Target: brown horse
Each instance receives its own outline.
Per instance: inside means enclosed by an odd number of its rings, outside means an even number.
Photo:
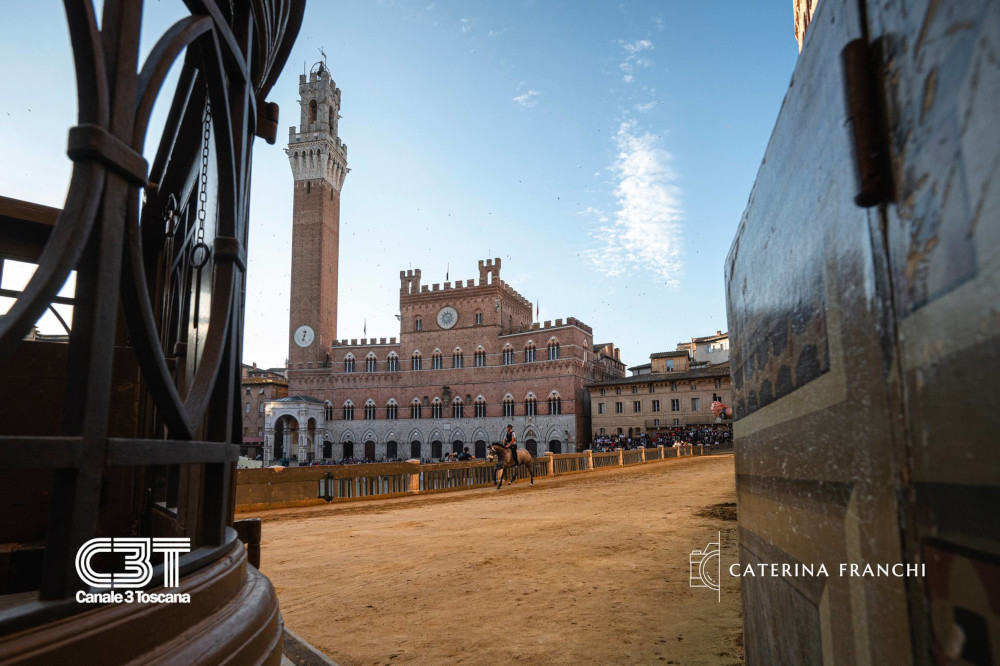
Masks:
[[[490,449],[497,459],[497,464],[496,469],[504,469],[498,482],[497,489],[501,487],[505,478],[508,478],[508,483],[512,483],[517,477],[517,472],[519,465],[526,464],[530,477],[530,482],[533,486],[533,474],[534,458],[526,449],[517,449],[517,457],[516,462],[511,450],[499,444],[491,444]],[[508,470],[512,470],[509,477],[508,476]]]

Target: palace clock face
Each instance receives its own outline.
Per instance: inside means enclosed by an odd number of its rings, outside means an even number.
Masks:
[[[294,336],[294,340],[297,345],[302,348],[309,347],[314,340],[315,336],[313,329],[307,325],[303,325],[295,330]]]
[[[457,311],[452,306],[446,306],[437,313],[437,322],[440,328],[445,329],[450,329],[457,323],[458,315]]]

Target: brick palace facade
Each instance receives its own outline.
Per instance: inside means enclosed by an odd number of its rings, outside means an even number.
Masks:
[[[422,285],[420,270],[400,271],[399,337],[337,340],[336,327],[340,192],[347,172],[346,147],[337,135],[341,95],[324,64],[317,62],[309,76],[300,76],[301,124],[290,130],[288,153],[294,180],[293,237],[287,397],[265,403],[264,461],[410,458],[435,459],[468,446],[478,458],[484,456],[488,443],[498,442],[507,423],[513,424],[520,444],[535,453],[573,451],[590,443],[590,397],[585,385],[624,377],[624,365],[614,344],[594,345],[591,328],[574,317],[534,323],[531,303],[500,278],[501,259],[478,261],[479,279]]]

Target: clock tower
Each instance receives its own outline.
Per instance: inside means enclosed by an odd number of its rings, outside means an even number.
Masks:
[[[288,155],[294,182],[289,337],[289,367],[306,367],[307,363],[322,364],[337,334],[340,193],[347,173],[347,147],[337,135],[342,92],[335,86],[325,62],[317,62],[308,74],[299,76],[300,110],[300,125],[289,129]]]

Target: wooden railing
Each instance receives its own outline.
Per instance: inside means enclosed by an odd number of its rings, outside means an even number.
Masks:
[[[249,469],[237,470],[236,509],[241,512],[321,504],[325,500],[317,498],[318,482],[330,475],[332,501],[399,497],[409,495],[489,487],[498,481],[494,463],[480,460],[466,462],[419,464],[414,462],[355,465]],[[625,451],[546,454],[535,459],[533,470],[535,477],[545,477],[615,468],[663,460],[669,457],[703,455],[702,446],[685,446],[680,448],[662,447]],[[522,481],[528,476],[522,466],[519,477]]]

